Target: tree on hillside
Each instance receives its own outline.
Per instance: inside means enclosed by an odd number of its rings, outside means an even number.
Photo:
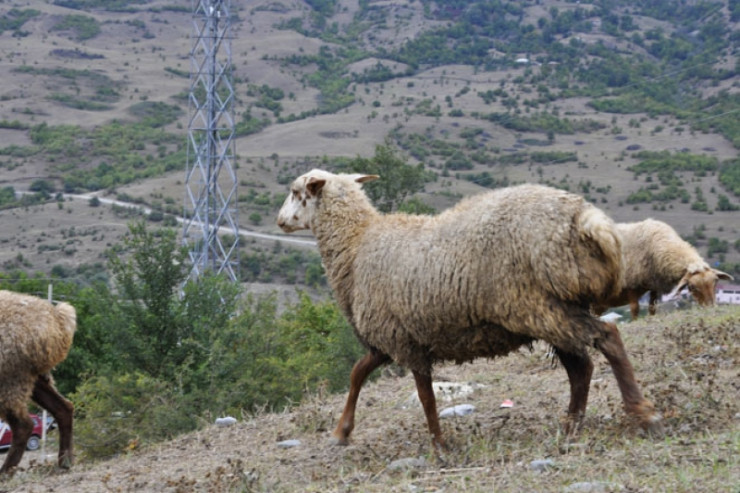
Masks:
[[[144,221],[129,225],[129,231],[123,241],[124,254],[109,252],[109,264],[114,280],[114,293],[109,293],[101,299],[107,308],[100,323],[107,325],[111,350],[115,355],[114,369],[122,371],[138,370],[156,378],[168,380],[178,378],[180,385],[185,387],[198,386],[189,379],[199,380],[193,369],[201,366],[208,358],[212,340],[233,314],[239,287],[216,276],[203,276],[199,281],[186,285],[182,297],[179,291],[187,274],[186,257],[188,252],[178,244],[175,231],[170,229],[148,230]]]
[[[407,197],[421,190],[429,179],[422,163],[414,166],[406,163],[393,149],[387,141],[384,145],[376,145],[375,154],[372,158],[357,157],[346,165],[347,172],[373,174],[379,175],[381,179],[365,184],[364,188],[368,196],[381,212],[389,212],[397,210]]]
[[[183,248],[178,249],[174,230],[146,231],[145,222],[140,222],[129,224],[129,231],[123,240],[124,256],[117,252],[109,252],[109,266],[115,281],[115,298],[109,300],[111,333],[114,337],[111,342],[119,355],[121,368],[138,369],[154,377],[163,376],[171,362],[172,352],[176,350],[179,339],[182,320],[182,307],[177,301],[177,290],[186,277],[184,264],[187,253]]]

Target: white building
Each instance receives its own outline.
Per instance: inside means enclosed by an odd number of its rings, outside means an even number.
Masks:
[[[740,304],[740,285],[734,284],[717,284],[716,300],[717,304]]]

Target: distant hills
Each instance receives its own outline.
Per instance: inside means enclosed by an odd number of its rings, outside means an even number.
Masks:
[[[740,98],[738,70],[738,2],[617,1],[613,2],[559,1],[294,1],[232,2],[231,38],[240,225],[274,234],[274,216],[291,178],[312,167],[340,168],[356,157],[373,158],[377,146],[387,146],[409,164],[421,163],[430,178],[422,192],[411,198],[437,210],[447,207],[463,196],[489,188],[527,181],[546,183],[585,195],[620,222],[653,217],[670,223],[721,269],[740,275],[740,159]],[[0,254],[3,270],[87,277],[105,249],[115,246],[132,212],[54,200],[57,192],[82,193],[95,191],[152,208],[152,224],[178,226],[173,217],[182,213],[193,25],[191,7],[168,1],[74,0],[0,5],[0,68],[5,82],[0,90],[0,241],[6,246]],[[242,245],[242,276],[246,282],[314,284],[316,255],[257,240]],[[19,199],[13,191],[36,191]]]

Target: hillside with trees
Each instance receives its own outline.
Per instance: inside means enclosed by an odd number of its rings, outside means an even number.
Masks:
[[[740,106],[739,1],[451,0],[259,0],[232,4],[232,50],[239,220],[241,229],[283,237],[274,220],[292,179],[313,167],[381,175],[365,189],[380,210],[435,214],[473,193],[525,182],[541,183],[579,193],[621,223],[650,217],[668,222],[716,268],[740,277]],[[69,300],[78,310],[79,328],[70,357],[55,372],[58,387],[77,404],[77,444],[82,464],[127,454],[196,430],[225,414],[248,417],[312,402],[290,418],[300,433],[325,433],[339,409],[314,400],[346,390],[348,372],[362,351],[330,295],[317,249],[246,236],[239,241],[239,285],[208,277],[181,290],[187,263],[179,239],[186,167],[192,14],[189,5],[167,0],[54,0],[21,4],[0,3],[0,66],[5,80],[0,93],[0,287],[45,296],[51,283],[55,299]],[[704,317],[664,333],[659,321],[634,326],[662,336],[685,366],[673,369],[648,343],[639,347],[654,384],[665,371],[680,392],[666,383],[653,393],[663,404],[678,442],[704,430],[697,406],[709,405],[713,414],[705,421],[734,443],[730,373],[736,354],[737,313],[710,322],[714,340],[703,339]],[[696,466],[700,480],[707,479],[705,466],[736,475],[738,464],[726,455],[727,441],[713,448],[707,437],[698,439],[685,462],[678,447],[656,457],[672,467]],[[479,424],[470,421],[458,439],[466,444],[450,463],[455,467],[489,467],[526,460],[514,450],[467,440]],[[423,427],[416,427],[417,441],[398,452],[386,449],[378,456],[351,448],[348,457],[374,464],[346,481],[367,487],[386,463],[402,456],[428,453]],[[616,438],[625,426],[609,424],[619,410],[605,397],[591,424],[598,429],[586,448],[596,454],[600,439],[629,451],[628,438]],[[545,455],[561,449],[561,440],[537,430]],[[235,491],[268,490],[277,483],[265,480],[237,484]],[[512,444],[535,425],[519,423],[505,438]],[[212,472],[214,490],[241,465]],[[563,401],[558,394],[538,402],[557,415]],[[519,370],[536,374],[545,370],[530,358]],[[485,433],[498,434],[497,417],[486,416]],[[689,490],[681,479],[654,488]],[[376,382],[381,386],[398,377],[394,367]],[[173,490],[189,487],[170,471]],[[509,386],[523,394],[531,380]],[[109,205],[100,199],[114,199],[134,206]],[[508,379],[495,369],[496,386]],[[632,489],[647,492],[651,487],[637,482]],[[453,379],[468,377],[446,369]],[[486,458],[473,457],[481,445]]]

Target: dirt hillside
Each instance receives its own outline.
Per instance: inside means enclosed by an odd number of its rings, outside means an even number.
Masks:
[[[422,410],[415,398],[413,378],[389,371],[365,387],[360,397],[356,427],[348,447],[336,447],[328,440],[343,406],[345,395],[310,395],[301,404],[281,412],[239,416],[235,425],[222,428],[208,422],[201,430],[155,446],[132,450],[112,460],[96,461],[82,456],[70,472],[60,472],[37,455],[27,454],[23,469],[11,479],[0,482],[0,493],[160,492],[295,491],[324,492],[453,492],[514,491],[737,492],[740,476],[740,344],[740,307],[723,306],[710,310],[689,309],[669,314],[666,306],[657,317],[619,325],[642,389],[665,416],[666,436],[662,440],[645,437],[623,413],[616,383],[603,357],[594,354],[595,368],[586,420],[579,437],[568,439],[560,432],[559,420],[563,417],[569,394],[565,371],[553,365],[545,345],[498,360],[437,367],[434,378],[448,391],[438,391],[438,410],[465,403],[475,407],[471,414],[442,420],[443,430],[452,446],[442,457],[433,453]],[[285,440],[299,440],[297,447],[281,448]],[[513,401],[513,408],[499,407],[505,398]]]

